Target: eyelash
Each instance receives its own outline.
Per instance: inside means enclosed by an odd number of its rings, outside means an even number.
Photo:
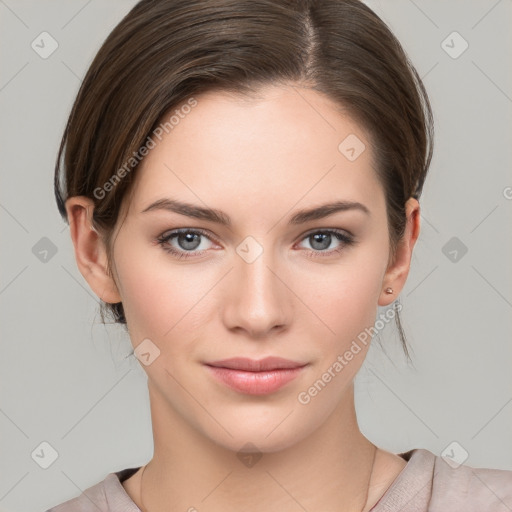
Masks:
[[[199,229],[193,229],[183,228],[172,231],[168,234],[163,234],[157,238],[158,244],[167,252],[179,259],[195,257],[203,254],[206,250],[197,252],[193,251],[178,251],[168,244],[169,241],[181,234],[194,234],[201,235],[210,240],[213,240],[206,231]],[[356,242],[353,236],[346,233],[340,230],[335,229],[313,230],[302,237],[301,241],[316,234],[328,234],[333,235],[342,243],[338,248],[329,251],[307,250],[312,258],[321,257],[325,257],[342,252],[348,246],[354,245]]]

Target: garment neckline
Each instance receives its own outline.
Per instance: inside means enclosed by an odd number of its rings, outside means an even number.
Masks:
[[[416,448],[405,452],[397,453],[407,463],[369,512],[379,512],[387,510],[386,505],[396,500],[395,495],[400,488],[405,489],[410,478],[415,473],[414,469],[423,465],[426,459],[431,459],[431,463],[432,469],[435,456],[427,450],[420,448]],[[140,512],[140,510],[128,494],[122,484],[126,480],[138,471],[142,466],[123,469],[109,474],[105,481],[105,483],[111,491],[119,493],[123,497],[123,501],[132,506],[134,511]],[[429,478],[432,478],[430,473]]]

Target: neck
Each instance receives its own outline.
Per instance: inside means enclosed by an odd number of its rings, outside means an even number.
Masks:
[[[361,434],[357,424],[353,396],[353,385],[348,388],[343,400],[327,419],[310,435],[288,448],[273,452],[246,454],[234,453],[189,427],[175,411],[169,411],[168,403],[162,402],[150,386],[152,423],[155,446],[154,456],[144,469],[138,506],[144,512],[162,512],[166,510],[201,510],[229,512],[242,509],[252,511],[279,512],[303,509],[338,512],[367,510],[368,491],[377,448]]]

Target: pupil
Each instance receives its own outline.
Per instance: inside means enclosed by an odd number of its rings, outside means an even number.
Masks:
[[[315,243],[318,242],[320,243],[320,247],[315,247],[318,249],[323,249],[327,248],[330,244],[331,235],[329,234],[315,234],[317,235],[313,235],[314,241]]]
[[[199,235],[192,233],[185,233],[187,234],[182,234],[181,237],[184,238],[184,244],[181,246],[185,249],[195,249],[197,246],[197,240],[194,240],[194,238],[199,238]]]

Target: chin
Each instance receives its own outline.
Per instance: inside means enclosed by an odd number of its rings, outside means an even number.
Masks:
[[[247,428],[248,429],[239,428],[236,432],[232,432],[233,437],[223,436],[221,438],[211,437],[211,440],[225,449],[239,454],[244,453],[274,453],[282,451],[292,447],[298,443],[302,438],[297,431],[288,430],[280,435],[276,433],[268,436],[268,431],[263,432]]]
[[[212,424],[204,425],[201,432],[215,443],[228,450],[238,453],[248,452],[273,453],[288,449],[299,443],[313,433],[322,423],[323,419],[318,415],[313,414],[311,410],[302,410],[296,406],[280,407],[273,410],[244,412],[239,404],[232,415],[227,414],[220,416],[224,420],[223,425],[229,434],[222,428],[214,428]]]

